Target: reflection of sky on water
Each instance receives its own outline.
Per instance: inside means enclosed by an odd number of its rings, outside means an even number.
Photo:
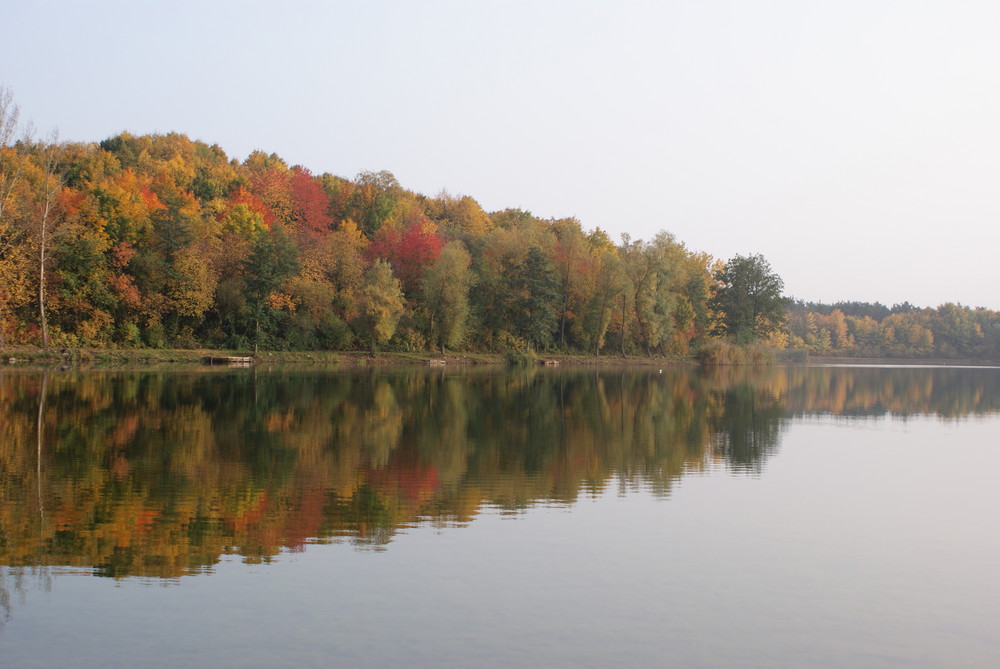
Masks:
[[[638,489],[620,496],[616,486],[562,508],[540,505],[513,516],[498,508],[485,508],[467,527],[414,526],[397,533],[388,552],[357,551],[346,545],[310,545],[304,552],[282,553],[269,565],[245,565],[235,556],[224,557],[211,574],[155,587],[155,581],[99,579],[60,574],[50,595],[30,592],[0,638],[5,657],[38,659],[50,666],[135,666],[135,657],[155,658],[159,666],[270,666],[294,662],[348,666],[603,666],[620,661],[632,666],[937,666],[986,663],[998,650],[991,621],[1000,613],[1000,586],[991,578],[1000,550],[990,515],[1000,501],[991,477],[1000,463],[995,443],[997,418],[956,424],[924,418],[853,423],[816,418],[792,422],[783,433],[782,449],[761,477],[743,477],[721,467],[681,479],[668,501]]]

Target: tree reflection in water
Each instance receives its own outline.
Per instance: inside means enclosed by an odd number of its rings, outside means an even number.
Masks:
[[[1000,410],[997,374],[992,370],[821,368],[716,369],[667,369],[661,373],[628,369],[528,370],[432,369],[275,370],[174,372],[0,373],[0,564],[5,564],[0,606],[9,611],[11,591],[20,592],[27,572],[48,580],[48,566],[81,567],[103,576],[173,578],[210,569],[225,555],[238,555],[248,562],[266,562],[283,550],[302,550],[307,543],[349,541],[360,547],[383,548],[400,528],[417,523],[465,525],[485,506],[516,510],[541,502],[569,503],[615,486],[642,488],[664,497],[684,474],[723,465],[740,474],[759,475],[779,446],[781,428],[791,417],[827,413],[847,418],[880,415],[936,414],[948,418]]]

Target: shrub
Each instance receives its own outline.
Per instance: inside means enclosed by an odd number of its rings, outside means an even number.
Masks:
[[[138,325],[131,321],[126,321],[119,326],[119,339],[122,345],[128,347],[137,347],[141,345],[141,333]]]
[[[536,354],[530,350],[524,351],[511,351],[507,353],[506,360],[508,365],[520,367],[538,365],[538,360]]]
[[[759,344],[750,344],[742,345],[727,341],[717,340],[711,340],[701,346],[696,357],[702,365],[709,366],[736,365],[764,365],[773,364],[776,358],[774,350]]]

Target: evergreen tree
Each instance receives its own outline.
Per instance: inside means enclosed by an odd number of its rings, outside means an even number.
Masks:
[[[541,349],[545,349],[551,346],[558,323],[559,301],[560,296],[558,275],[549,257],[537,246],[532,246],[523,261],[510,268],[505,277],[505,289],[510,298],[508,305],[509,321],[515,332],[531,346]]]

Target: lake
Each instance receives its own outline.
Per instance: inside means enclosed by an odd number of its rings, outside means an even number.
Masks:
[[[5,667],[610,667],[986,667],[1000,658],[1000,369],[941,367],[794,367],[756,369],[594,368],[516,370],[475,368],[298,368],[59,372],[0,371],[0,663]]]

